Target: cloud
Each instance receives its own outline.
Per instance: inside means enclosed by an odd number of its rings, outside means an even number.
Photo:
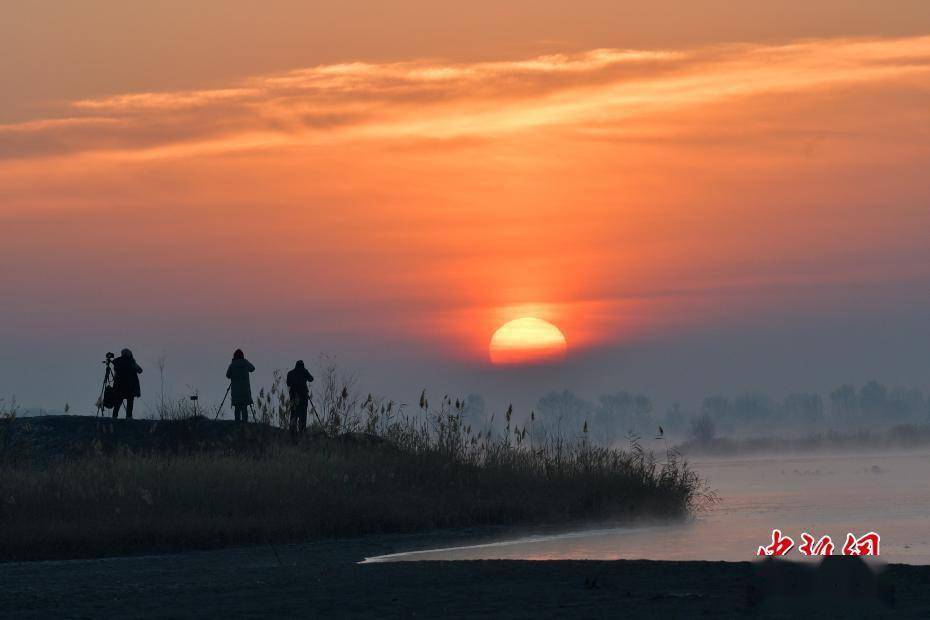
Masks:
[[[896,79],[925,78],[930,69],[930,37],[867,40],[825,39],[774,46],[730,45],[695,49],[650,51],[599,49],[577,54],[555,54],[520,60],[452,64],[430,59],[395,63],[348,63],[327,65],[250,78],[224,88],[172,92],[132,93],[70,102],[56,117],[0,126],[0,159],[23,159],[91,152],[142,158],[176,157],[277,146],[367,140],[421,143],[446,142],[455,144],[550,128],[623,134],[625,120],[763,94],[814,92],[844,84],[879,83]]]

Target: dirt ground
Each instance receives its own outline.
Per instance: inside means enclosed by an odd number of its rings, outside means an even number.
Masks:
[[[424,562],[358,564],[364,557],[425,547],[438,541],[425,535],[320,542],[302,545],[256,547],[156,556],[144,556],[89,560],[0,564],[0,616],[7,618],[89,618],[416,617],[638,617],[665,618],[705,616],[793,617],[808,615],[821,617],[882,616],[930,617],[930,567],[890,566],[885,577],[893,590],[883,603],[855,584],[838,598],[819,600],[773,595],[771,574],[760,575],[751,563],[623,561],[526,561]],[[790,594],[796,586],[788,580],[780,586]],[[799,576],[804,584],[810,581],[808,574]]]

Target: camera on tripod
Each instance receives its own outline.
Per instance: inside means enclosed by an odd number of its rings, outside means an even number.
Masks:
[[[116,354],[107,351],[103,362],[106,366],[105,373],[101,390],[97,403],[97,412],[98,416],[102,414],[105,409],[112,409],[116,404],[116,395],[113,384],[113,375],[112,364]]]

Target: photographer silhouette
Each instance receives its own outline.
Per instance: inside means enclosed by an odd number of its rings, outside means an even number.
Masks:
[[[142,373],[142,369],[136,362],[132,353],[128,348],[123,348],[120,356],[113,360],[113,386],[114,402],[112,418],[117,419],[122,403],[126,401],[126,419],[132,419],[134,399],[141,396],[140,382],[138,375]]]

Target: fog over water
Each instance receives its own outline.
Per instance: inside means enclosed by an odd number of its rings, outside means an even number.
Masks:
[[[930,503],[930,451],[914,453],[799,455],[730,459],[698,460],[692,464],[710,480],[722,499],[716,506],[686,524],[596,529],[545,536],[533,536],[480,545],[371,558],[377,561],[505,559],[549,560],[554,559],[621,559],[746,561],[755,559],[758,546],[770,544],[772,529],[777,528],[796,542],[789,559],[816,561],[798,552],[802,533],[807,532],[817,539],[829,534],[836,546],[834,554],[840,554],[848,532],[861,536],[872,530],[881,536],[880,561],[892,563],[930,564],[930,529],[927,525]]]

